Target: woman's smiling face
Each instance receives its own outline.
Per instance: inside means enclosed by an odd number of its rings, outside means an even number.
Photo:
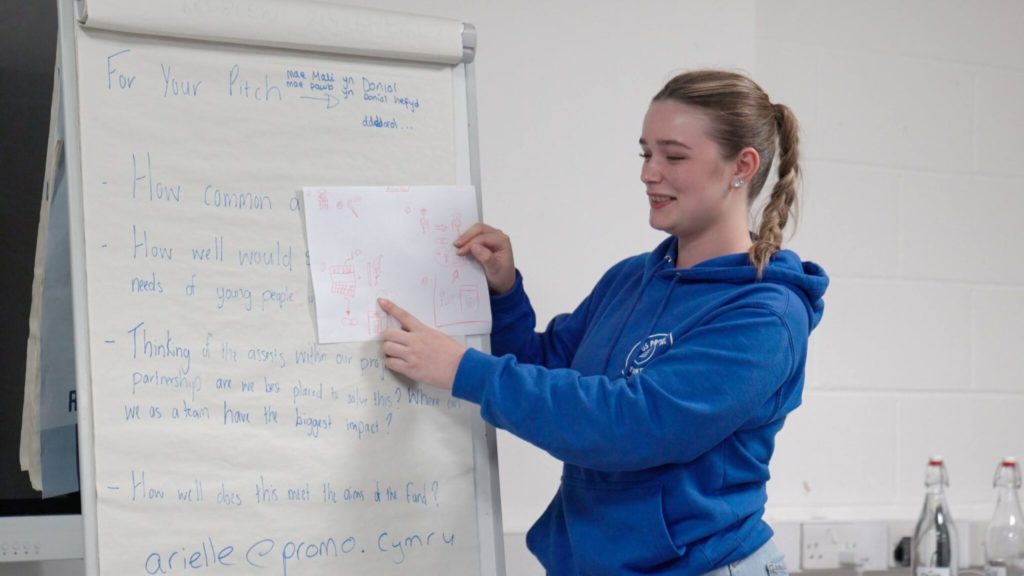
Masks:
[[[643,160],[641,180],[645,184],[650,206],[649,224],[654,228],[684,238],[700,234],[719,220],[727,205],[726,199],[729,194],[732,174],[729,163],[721,157],[719,145],[708,136],[709,117],[698,108],[670,100],[652,102],[645,117],[640,142]]]

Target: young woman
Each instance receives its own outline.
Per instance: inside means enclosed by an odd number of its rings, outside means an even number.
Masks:
[[[492,292],[492,356],[463,346],[424,325],[390,301],[381,301],[382,308],[401,322],[403,329],[386,331],[383,347],[389,369],[479,404],[483,419],[540,447],[565,463],[560,489],[527,536],[527,545],[551,575],[700,574],[778,574],[787,571],[763,516],[774,439],[789,412],[800,404],[809,334],[821,318],[828,279],[821,268],[780,247],[794,202],[799,172],[797,122],[791,110],[769,98],[750,78],[728,71],[702,70],[677,75],[653,98],[644,120],[640,144],[651,226],[670,235],[651,252],[626,259],[612,267],[573,313],[556,316],[543,333],[535,333],[535,316],[514,263],[509,237],[494,228],[477,224],[455,242],[459,252],[482,262]],[[748,232],[748,211],[767,179],[778,144],[778,179],[761,215],[758,234]]]

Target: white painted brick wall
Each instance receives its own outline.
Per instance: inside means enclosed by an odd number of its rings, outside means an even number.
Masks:
[[[860,1],[758,0],[754,76],[772,97],[791,106],[804,126],[805,204],[792,246],[805,257],[821,262],[832,276],[824,323],[813,337],[805,403],[780,435],[770,486],[770,513],[780,517],[861,515],[866,508],[887,516],[916,514],[922,498],[924,461],[933,452],[945,455],[951,478],[950,498],[954,516],[984,518],[990,513],[992,472],[1001,455],[1024,455],[1024,229],[1024,165],[1021,161],[1024,107],[1024,4],[1015,0],[968,2],[946,0]]]

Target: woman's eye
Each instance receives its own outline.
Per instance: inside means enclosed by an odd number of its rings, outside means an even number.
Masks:
[[[687,158],[685,157],[667,157],[667,160],[674,162],[679,161],[685,160]]]
[[[651,158],[651,154],[649,153],[642,152],[638,155],[642,158],[646,160]]]

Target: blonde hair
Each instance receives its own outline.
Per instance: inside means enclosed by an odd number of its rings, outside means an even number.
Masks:
[[[749,146],[757,151],[761,159],[761,164],[750,182],[748,203],[753,204],[767,180],[778,142],[779,153],[778,178],[761,215],[759,229],[748,254],[760,279],[771,257],[782,248],[784,228],[796,210],[797,198],[797,181],[800,177],[798,124],[795,116],[787,106],[779,103],[772,103],[766,93],[750,78],[735,72],[708,69],[687,72],[672,78],[654,97],[652,101],[670,100],[697,107],[708,113],[710,129],[708,136],[718,144],[724,158],[731,159],[737,157],[741,150]]]

